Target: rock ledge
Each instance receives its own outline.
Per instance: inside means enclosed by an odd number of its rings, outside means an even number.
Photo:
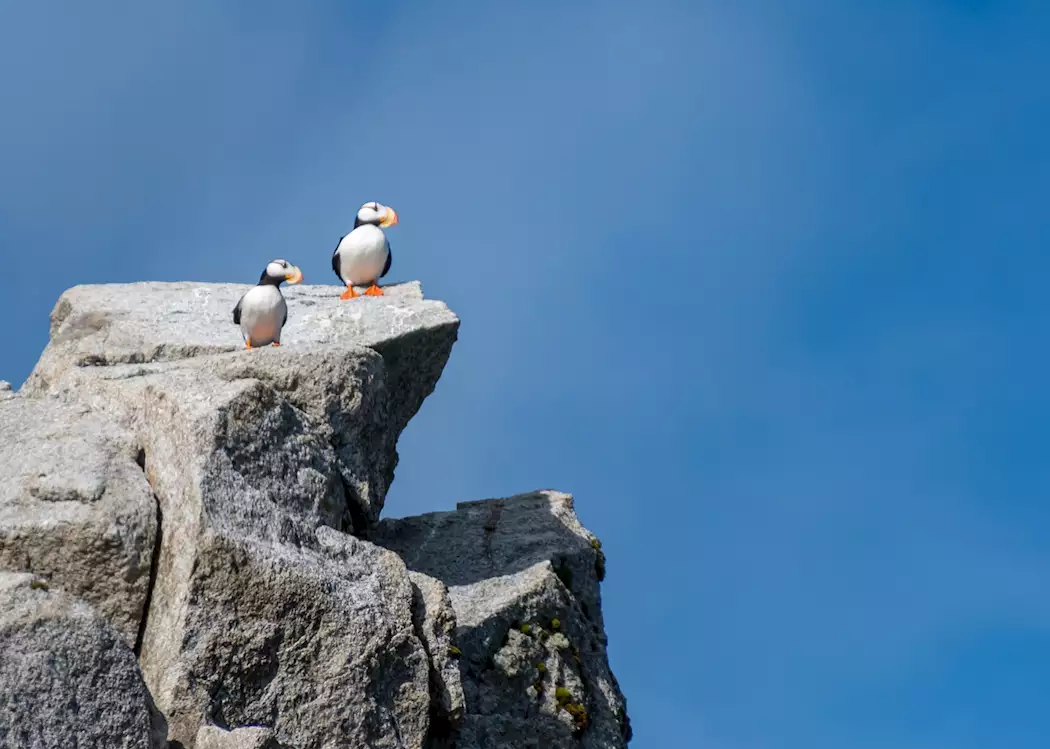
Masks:
[[[288,288],[289,318],[280,348],[245,351],[230,314],[245,285],[193,283],[142,283],[76,287],[62,294],[52,314],[50,342],[21,391],[0,381],[0,461],[14,470],[0,488],[0,667],[0,748],[73,746],[93,735],[93,745],[158,749],[388,747],[412,748],[623,747],[629,738],[624,699],[607,664],[599,589],[605,562],[598,541],[578,523],[570,496],[548,491],[460,505],[453,511],[397,520],[379,520],[397,462],[396,439],[436,385],[457,337],[459,321],[443,303],[424,299],[418,282],[386,287],[384,297],[340,301],[336,287]],[[41,663],[70,662],[59,682],[47,684]]]

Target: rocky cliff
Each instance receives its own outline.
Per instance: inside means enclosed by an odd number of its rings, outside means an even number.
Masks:
[[[379,519],[397,462],[397,437],[435,387],[456,339],[459,321],[443,303],[424,299],[417,283],[386,288],[386,296],[342,302],[331,286],[288,289],[289,315],[283,347],[244,351],[229,313],[246,286],[152,283],[77,287],[63,294],[52,313],[50,341],[28,381],[16,394],[0,383],[0,592],[0,747],[26,749],[82,747],[285,748],[383,747],[484,749],[624,747],[631,736],[623,697],[607,664],[599,588],[606,562],[598,541],[578,523],[570,496],[550,491],[460,504],[456,510],[397,520]]]

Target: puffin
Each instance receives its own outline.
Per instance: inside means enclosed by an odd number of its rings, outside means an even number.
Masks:
[[[304,279],[299,268],[282,259],[277,259],[270,262],[264,270],[257,285],[243,295],[233,310],[233,323],[240,326],[247,350],[267,345],[280,346],[281,331],[287,320],[287,304],[280,289],[281,283],[298,284]]]
[[[340,298],[344,300],[359,296],[353,286],[369,286],[364,294],[368,296],[382,296],[383,292],[378,283],[378,279],[384,277],[391,267],[392,255],[389,243],[383,230],[398,224],[397,212],[391,207],[372,201],[362,205],[357,213],[352,231],[340,238],[332,256],[332,269],[347,288]]]

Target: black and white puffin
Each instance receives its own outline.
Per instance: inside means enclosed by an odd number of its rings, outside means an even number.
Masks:
[[[233,310],[233,322],[240,326],[247,349],[269,345],[280,346],[281,331],[287,320],[287,304],[280,290],[281,283],[296,284],[302,282],[303,276],[299,268],[282,259],[278,259],[270,262],[263,272],[257,285],[243,295]]]
[[[383,229],[398,225],[398,216],[393,208],[373,201],[361,206],[357,213],[353,230],[341,238],[332,255],[332,268],[347,288],[340,298],[349,299],[359,296],[353,286],[369,286],[364,295],[380,297],[383,293],[377,281],[388,273],[392,262],[392,254]]]

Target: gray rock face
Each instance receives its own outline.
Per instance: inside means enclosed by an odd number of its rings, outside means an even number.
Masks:
[[[160,749],[166,745],[164,720],[155,709],[130,649],[116,631],[87,605],[64,594],[48,590],[44,582],[28,574],[0,573],[0,749],[55,749],[59,747],[112,747],[122,749]]]
[[[86,404],[133,434],[145,454],[145,473],[161,507],[161,539],[148,615],[143,630],[141,660],[147,683],[169,720],[171,737],[190,749],[202,724],[269,726],[281,742],[304,749],[323,746],[422,746],[430,730],[429,660],[413,624],[413,590],[403,563],[393,554],[344,533],[365,531],[377,518],[396,463],[396,437],[437,382],[459,324],[443,304],[421,300],[417,284],[388,289],[388,297],[342,302],[334,289],[292,289],[282,348],[244,351],[229,314],[245,287],[192,284],[134,284],[126,287],[78,288],[65,293],[53,313],[52,340],[23,390],[29,395]]]
[[[397,460],[395,448],[397,436],[433,390],[457,337],[458,320],[441,301],[424,300],[418,282],[385,287],[385,296],[342,301],[335,286],[293,286],[284,291],[290,314],[282,335],[282,356],[257,367],[263,351],[244,352],[240,333],[232,321],[232,308],[250,286],[233,284],[172,283],[139,283],[73,287],[61,296],[51,315],[51,340],[23,389],[29,396],[75,388],[85,372],[120,365],[167,364],[205,371],[222,368],[227,378],[256,377],[267,379],[275,389],[298,393],[298,407],[308,404],[342,459],[340,467],[356,496],[354,505],[364,523],[377,521]],[[344,372],[315,369],[318,354],[329,354],[328,365],[340,359]],[[350,382],[330,379],[349,370]],[[123,368],[119,376],[134,376],[135,369]],[[236,356],[200,358],[235,351]]]
[[[571,496],[555,492],[537,492],[501,500],[461,503],[456,511],[381,522],[374,536],[376,542],[398,553],[412,571],[432,576],[447,584],[457,623],[455,645],[459,648],[465,717],[454,735],[457,748],[579,746],[588,747],[624,747],[630,735],[625,700],[607,664],[598,585],[605,572],[599,541],[578,523]]]
[[[417,635],[423,643],[429,658],[432,732],[438,734],[447,733],[462,717],[464,706],[463,690],[458,662],[461,652],[454,642],[456,619],[447,587],[440,581],[418,572],[409,572],[414,594],[413,608],[414,624]]]
[[[336,287],[292,287],[282,347],[245,351],[230,312],[247,286],[184,283],[78,287],[63,294],[52,315],[52,340],[18,396],[0,388],[0,464],[9,468],[0,487],[0,569],[33,571],[80,601],[35,589],[21,576],[0,593],[0,623],[11,622],[11,648],[39,647],[50,663],[79,647],[83,671],[104,686],[98,700],[110,699],[104,670],[120,674],[124,700],[115,712],[64,713],[80,696],[52,704],[34,681],[44,678],[4,651],[0,664],[15,676],[0,678],[0,746],[84,746],[63,741],[89,716],[106,737],[91,746],[160,746],[161,709],[172,749],[334,749],[364,746],[379,749],[623,747],[627,733],[624,702],[606,661],[599,588],[605,561],[597,541],[578,523],[570,496],[551,492],[460,505],[457,511],[378,522],[397,461],[397,437],[437,382],[457,335],[458,321],[442,303],[423,300],[417,283],[386,288],[386,297],[341,301]],[[15,688],[24,683],[34,696],[30,702],[63,725],[3,732],[24,707]],[[74,691],[89,679],[73,668]],[[103,622],[102,615],[120,629],[122,641]],[[56,641],[31,641],[30,629]]]
[[[136,462],[138,452],[130,435],[92,414],[84,407],[18,397],[0,403],[0,462],[5,478],[0,484],[0,569],[31,572],[46,578],[53,589],[61,589],[90,603],[117,628],[128,647],[135,647],[148,592],[157,521],[157,507],[141,467]]]

